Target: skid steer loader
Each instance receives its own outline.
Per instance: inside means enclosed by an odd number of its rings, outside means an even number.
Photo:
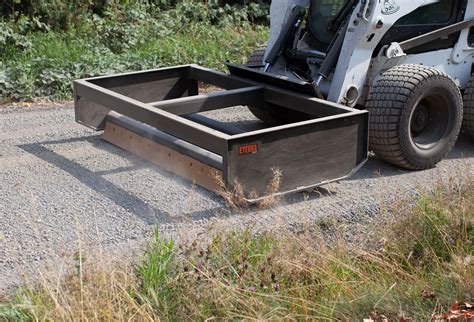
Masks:
[[[381,1],[329,0],[291,1],[277,0],[272,2],[271,21],[271,33],[267,48],[262,48],[249,58],[248,67],[261,67],[265,72],[313,83],[320,98],[348,106],[369,110],[369,140],[371,149],[382,159],[399,166],[411,169],[423,169],[432,167],[447,155],[453,146],[459,133],[463,116],[463,105],[461,91],[465,91],[464,102],[464,128],[472,134],[474,114],[472,99],[472,81],[474,32],[471,28],[474,15],[474,1],[460,0],[385,0]],[[260,107],[253,106],[249,109],[259,118],[269,123],[280,124],[292,119],[305,119],[305,115],[294,113],[290,110],[272,106]],[[301,27],[306,10],[304,6],[310,6],[305,26]]]
[[[196,65],[190,65],[79,80],[74,83],[76,119],[82,124],[100,130],[105,129],[104,139],[212,190],[224,189],[241,189],[247,201],[256,201],[270,194],[283,194],[308,189],[350,176],[366,162],[369,147],[378,157],[403,168],[418,170],[433,167],[448,154],[454,145],[462,125],[467,133],[474,136],[474,82],[471,78],[474,60],[474,0],[272,0],[270,12],[271,30],[267,45],[258,49],[244,66],[227,63],[229,74],[210,70]],[[266,123],[268,127],[250,132],[209,118],[201,113],[232,106],[247,106],[254,115]],[[205,94],[198,94],[201,84],[215,85],[226,90]],[[277,172],[283,174],[276,190],[269,190],[268,185]]]

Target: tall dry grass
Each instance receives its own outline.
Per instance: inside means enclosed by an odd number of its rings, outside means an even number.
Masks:
[[[435,314],[443,313],[456,301],[472,301],[474,286],[473,244],[474,228],[474,185],[471,179],[461,184],[450,183],[418,198],[415,204],[398,207],[393,217],[368,228],[366,233],[369,247],[347,243],[343,239],[331,238],[330,243],[316,224],[300,234],[270,232],[256,235],[249,231],[219,234],[208,244],[174,245],[172,241],[163,240],[156,234],[143,259],[138,266],[82,262],[82,256],[77,257],[77,264],[60,283],[23,288],[0,307],[0,319],[39,320],[85,320],[89,321],[134,320],[194,320],[217,319],[228,320],[323,319],[327,320],[396,319],[430,320]]]

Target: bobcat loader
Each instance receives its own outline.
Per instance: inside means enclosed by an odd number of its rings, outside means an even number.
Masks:
[[[402,168],[420,170],[433,167],[447,155],[454,145],[462,126],[467,133],[474,136],[474,81],[471,77],[474,64],[474,0],[272,0],[270,12],[271,30],[267,44],[256,51],[244,66],[226,63],[230,73],[222,73],[194,65],[189,65],[79,80],[74,83],[76,120],[85,125],[104,132],[104,139],[211,190],[240,189],[248,201],[256,201],[270,194],[276,195],[305,190],[350,176],[366,162],[369,148],[380,158]],[[218,121],[201,113],[233,106],[247,106],[253,114],[267,124],[265,128],[249,131]],[[204,84],[214,85],[225,90],[208,93],[199,93]],[[268,188],[276,173],[282,174],[276,190]]]

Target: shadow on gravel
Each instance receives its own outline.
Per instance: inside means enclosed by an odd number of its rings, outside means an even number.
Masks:
[[[41,142],[31,144],[19,145],[18,147],[25,151],[66,172],[83,184],[97,192],[117,205],[129,211],[149,225],[157,224],[162,225],[184,222],[196,222],[210,219],[216,217],[226,217],[244,213],[250,214],[262,211],[257,206],[239,210],[231,210],[226,207],[221,197],[199,187],[192,188],[189,182],[165,170],[101,140],[99,135],[93,136]],[[219,205],[209,209],[187,213],[182,215],[171,214],[163,209],[151,205],[132,192],[118,186],[106,179],[106,175],[117,174],[143,169],[149,168],[159,172],[159,174],[182,182],[184,186],[188,187],[206,198],[215,202]],[[92,170],[87,167],[52,150],[50,146],[56,145],[81,143],[86,142],[105,152],[116,155],[129,161],[130,165],[104,170]],[[283,197],[279,205],[289,205],[329,197],[336,193],[321,187],[310,192],[295,194]],[[175,202],[182,202],[180,199]]]
[[[83,142],[88,142],[95,146],[112,153],[117,153],[117,148],[100,140],[100,136],[90,136],[92,137],[75,138],[21,145],[18,147],[31,154],[68,173],[82,183],[110,200],[116,204],[132,212],[147,224],[157,224],[164,225],[174,223],[181,221],[197,221],[211,218],[217,215],[222,209],[222,207],[217,207],[213,209],[208,209],[187,214],[181,217],[170,216],[170,214],[160,209],[153,207],[135,195],[115,185],[104,177],[107,175],[141,169],[148,167],[153,168],[156,166],[149,164],[145,165],[134,157],[134,158],[123,155],[133,163],[137,160],[137,163],[126,167],[119,167],[114,169],[102,171],[93,171],[49,149],[47,145],[53,145]]]
[[[125,190],[106,179],[107,175],[116,174],[148,168],[158,171],[162,175],[182,182],[184,186],[190,186],[189,182],[135,156],[101,140],[99,135],[95,136],[49,141],[17,146],[31,154],[68,173],[82,183],[115,203],[131,212],[147,224],[158,224],[163,225],[184,222],[195,222],[210,219],[214,217],[231,216],[243,211],[230,211],[220,197],[199,187],[195,187],[195,192],[215,202],[220,205],[213,208],[184,214],[180,216],[176,216],[156,207],[153,207],[132,192]],[[51,150],[47,145],[73,144],[79,142],[87,142],[103,151],[120,156],[130,162],[129,166],[115,168],[107,170],[100,170],[94,171],[74,161]],[[393,166],[373,157],[361,170],[348,180],[354,180],[402,175],[411,172]],[[327,198],[337,194],[325,187],[320,187],[310,192],[294,194],[283,197],[279,204],[286,206],[319,199]],[[453,159],[474,158],[474,142],[462,136],[448,158]],[[259,212],[259,207],[252,207],[242,212],[247,213]]]
[[[382,177],[389,177],[407,174],[413,171],[403,169],[392,165],[384,161],[379,159],[375,155],[369,158],[368,163],[360,170],[356,174],[346,180],[354,180],[375,178]],[[458,140],[454,148],[446,158],[451,160],[458,159],[463,159],[474,158],[474,141],[471,141],[471,139],[464,135],[461,135]]]
[[[456,145],[449,155],[448,154],[447,159],[455,159],[474,158],[474,139],[472,139],[465,134],[461,134],[457,141]]]
[[[323,187],[317,187],[310,191],[292,194],[287,195],[282,197],[282,205],[286,206],[287,205],[291,205],[314,200],[333,196],[337,195],[337,193]]]

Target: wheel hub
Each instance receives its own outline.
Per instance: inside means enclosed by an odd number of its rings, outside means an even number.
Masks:
[[[429,120],[429,115],[428,108],[424,105],[420,105],[415,113],[414,118],[414,120],[412,124],[412,128],[413,132],[418,133],[424,130],[428,124]]]
[[[427,150],[435,146],[443,136],[448,126],[449,112],[445,99],[441,95],[431,94],[422,99],[415,108],[412,114],[410,124],[411,139],[414,145],[421,149]]]

